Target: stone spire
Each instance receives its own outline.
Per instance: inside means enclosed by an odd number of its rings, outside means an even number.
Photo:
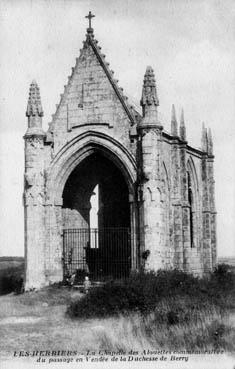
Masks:
[[[172,105],[171,120],[171,133],[173,136],[177,136],[178,135],[178,131],[177,122],[175,108],[174,104]]]
[[[202,124],[202,129],[201,144],[202,151],[207,152],[208,150],[208,144],[207,129],[205,127],[204,121]]]
[[[35,134],[45,134],[43,130],[42,129],[42,120],[43,112],[41,102],[40,91],[38,86],[35,80],[33,80],[30,86],[29,93],[28,103],[27,106],[26,115],[28,118],[28,131],[27,129],[26,135]]]
[[[180,123],[180,136],[181,140],[186,141],[186,130],[184,118],[184,111],[182,108],[181,112]]]
[[[142,92],[142,97],[140,103],[142,107],[143,113],[143,118],[140,124],[141,126],[146,125],[158,126],[158,117],[157,106],[159,106],[159,101],[157,95],[156,85],[154,73],[152,67],[148,66],[145,73]]]
[[[208,153],[209,155],[213,155],[213,142],[211,129],[209,128],[207,137],[208,145]]]

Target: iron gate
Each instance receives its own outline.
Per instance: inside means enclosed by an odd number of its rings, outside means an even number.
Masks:
[[[65,229],[63,232],[63,259],[64,277],[75,272],[78,275],[84,276],[84,274],[88,274],[93,279],[101,279],[109,277],[116,278],[128,277],[131,266],[131,251],[130,232],[129,228],[123,228],[85,229]]]

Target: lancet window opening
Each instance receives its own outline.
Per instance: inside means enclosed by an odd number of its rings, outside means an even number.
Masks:
[[[192,184],[190,174],[191,173],[187,172],[188,188],[188,193],[189,211],[189,217],[190,235],[190,243],[191,247],[192,247],[196,246],[194,244],[194,201],[193,197]]]
[[[99,218],[98,220],[99,213],[98,215],[99,209],[99,185],[97,184],[94,189],[91,195],[90,202],[91,205],[89,217],[89,236],[90,248],[98,248],[99,246]]]

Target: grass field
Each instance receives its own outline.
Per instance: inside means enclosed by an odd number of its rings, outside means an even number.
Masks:
[[[157,274],[140,274],[134,275],[122,285],[113,283],[92,291],[86,297],[77,291],[61,286],[53,286],[34,291],[18,294],[11,293],[0,296],[0,340],[1,358],[12,358],[14,351],[55,350],[75,350],[81,352],[88,350],[106,350],[117,351],[166,349],[164,350],[203,350],[220,349],[235,354],[235,317],[234,274],[220,267],[220,273],[214,274],[211,281],[197,279],[192,276],[177,271],[167,272],[163,271]],[[14,266],[10,260],[3,260],[2,277],[8,276],[7,282],[11,281],[11,273],[17,276],[22,274],[22,260],[13,260]]]
[[[116,350],[122,349],[126,351],[132,349],[138,350],[149,349],[206,349],[221,348],[231,352],[235,352],[235,316],[232,311],[228,314],[222,314],[215,309],[210,311],[202,311],[198,320],[187,324],[178,324],[170,325],[165,323],[157,324],[155,314],[150,314],[144,318],[137,313],[133,313],[128,316],[120,316],[97,319],[71,319],[66,313],[67,307],[70,302],[82,298],[81,294],[65,288],[49,287],[37,292],[31,292],[19,295],[11,295],[0,296],[0,325],[1,333],[0,338],[1,358],[11,358],[14,351],[23,350],[27,351],[40,350],[97,350],[101,349]],[[157,310],[166,311],[169,301],[162,301]]]

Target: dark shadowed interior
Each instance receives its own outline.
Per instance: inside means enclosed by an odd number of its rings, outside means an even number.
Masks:
[[[100,277],[110,275],[117,277],[125,275],[129,272],[130,264],[129,230],[130,224],[130,217],[128,187],[124,177],[116,165],[103,155],[98,153],[93,153],[82,161],[74,170],[69,177],[65,185],[63,193],[63,209],[68,215],[64,224],[64,252],[67,256],[67,269],[72,272],[76,269],[86,270],[91,275],[95,277]],[[94,221],[91,218],[91,198],[98,187],[97,227],[93,228]]]

